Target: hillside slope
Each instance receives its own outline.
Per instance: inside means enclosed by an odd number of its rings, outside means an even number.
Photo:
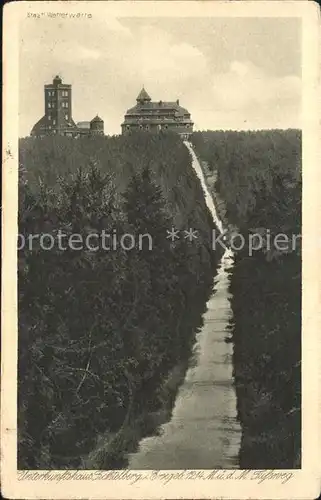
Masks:
[[[194,133],[192,140],[207,172],[210,184],[212,178],[216,178],[214,189],[223,201],[220,212],[224,219],[244,237],[245,245],[239,251],[235,250],[235,265],[231,279],[232,305],[234,320],[232,327],[234,346],[234,364],[239,416],[243,431],[239,465],[243,469],[285,468],[300,467],[301,433],[301,193],[301,132],[296,130],[283,131],[239,132],[214,132]],[[263,242],[260,249],[251,252],[249,248],[250,235],[259,234]],[[275,236],[283,234],[279,241],[284,244],[275,244]],[[235,247],[240,245],[240,239],[235,242]]]
[[[43,139],[24,139],[20,141],[19,231],[27,241],[30,234],[51,234],[55,243],[50,251],[36,245],[31,249],[27,245],[19,251],[19,468],[111,468],[123,466],[125,452],[135,447],[139,438],[154,427],[153,416],[170,411],[177,386],[182,377],[207,298],[218,258],[211,250],[210,240],[212,221],[205,204],[200,184],[193,170],[187,149],[176,135],[157,136],[139,134],[128,137],[70,139],[62,137],[50,137]],[[118,237],[126,233],[134,237],[135,245],[131,250],[125,250],[118,244],[114,250],[60,248],[57,244],[59,230],[68,237],[77,233],[83,239],[104,230]],[[166,236],[172,226],[182,230],[192,228],[199,231],[199,237],[193,244],[182,238],[172,243]],[[137,236],[148,233],[152,238],[152,249],[147,238],[139,248]],[[52,239],[47,235],[46,246]]]

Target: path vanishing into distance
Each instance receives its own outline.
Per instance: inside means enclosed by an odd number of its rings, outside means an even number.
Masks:
[[[236,396],[234,387],[232,357],[233,353],[233,345],[231,341],[230,322],[233,317],[229,299],[229,277],[233,267],[233,252],[226,250],[219,265],[213,284],[213,292],[207,303],[207,309],[203,316],[203,325],[197,333],[194,349],[185,378],[177,394],[170,421],[160,427],[156,435],[142,439],[136,452],[129,455],[128,469],[195,469],[238,468],[238,456],[241,438],[241,428],[237,419]],[[212,215],[215,225],[223,233],[223,226],[218,217],[212,197],[207,187],[202,169],[191,144],[186,141],[184,143],[191,154],[193,167],[202,185],[206,203]]]

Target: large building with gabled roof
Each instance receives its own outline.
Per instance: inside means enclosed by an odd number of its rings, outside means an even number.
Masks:
[[[132,131],[148,131],[152,132],[169,131],[173,131],[179,134],[182,138],[187,139],[193,131],[193,123],[189,112],[179,104],[179,100],[169,102],[167,101],[152,101],[144,87],[143,87],[136,99],[136,105],[128,110],[125,115],[124,120],[121,126],[123,135]]]

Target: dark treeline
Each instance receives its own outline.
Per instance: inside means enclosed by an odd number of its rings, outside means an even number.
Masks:
[[[275,130],[256,132],[206,132],[193,134],[193,142],[199,155],[209,171],[216,173],[215,189],[224,203],[225,222],[237,228],[245,240],[245,247],[235,253],[235,266],[231,277],[232,307],[234,315],[233,333],[235,378],[238,401],[238,410],[243,432],[240,454],[240,467],[244,469],[259,468],[283,468],[300,467],[301,431],[301,252],[300,244],[301,218],[301,132],[296,130],[279,131]],[[261,249],[253,252],[251,257],[247,243],[251,234],[260,234],[264,243]],[[274,237],[281,232],[288,237],[288,244],[275,245]]]
[[[148,233],[152,238],[152,251],[147,240],[142,240],[142,247],[126,251],[119,247],[115,251],[59,249],[56,243],[50,251],[26,245],[19,253],[19,410],[18,414],[19,444],[19,468],[116,468],[125,465],[125,452],[134,450],[138,440],[154,425],[151,417],[170,410],[178,383],[183,375],[190,350],[210,290],[217,259],[211,250],[210,238],[212,225],[199,182],[192,168],[189,153],[176,135],[157,136],[139,134],[127,137],[70,139],[62,137],[28,138],[20,140],[19,231],[23,236],[48,233],[56,237],[59,230],[68,236],[75,233],[84,236],[104,230],[120,235],[129,233],[135,236]],[[191,227],[199,231],[200,237],[190,245],[186,240],[172,243],[166,238],[166,230],[173,226],[182,230]]]

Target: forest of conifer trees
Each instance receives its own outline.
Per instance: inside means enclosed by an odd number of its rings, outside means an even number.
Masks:
[[[177,390],[183,378],[202,317],[222,251],[213,251],[211,237],[213,223],[198,179],[192,167],[189,151],[175,134],[137,134],[121,137],[100,137],[75,140],[66,137],[24,138],[19,143],[19,234],[27,241],[29,234],[80,234],[84,237],[105,230],[119,234],[148,234],[152,236],[153,251],[146,246],[109,251],[52,247],[50,251],[26,245],[19,250],[19,309],[18,464],[21,469],[97,468],[112,469],[126,466],[126,453],[135,451],[139,440],[169,418]],[[300,467],[301,427],[301,246],[283,251],[263,248],[250,257],[246,246],[236,253],[230,288],[233,314],[234,374],[242,436],[239,458],[241,469]],[[301,234],[301,133],[297,130],[255,132],[195,132],[191,140],[200,159],[224,225],[246,236],[256,232],[266,237],[267,233]],[[183,230],[192,228],[200,234],[196,241],[171,241],[165,236],[172,227]]]
[[[192,168],[189,152],[176,135],[156,136],[139,134],[126,137],[100,137],[75,140],[65,137],[27,138],[20,140],[19,233],[27,240],[29,234],[49,234],[56,236],[59,230],[68,235],[76,233],[85,235],[105,230],[134,234],[149,233],[153,239],[153,252],[147,248],[115,251],[63,250],[55,246],[49,252],[39,247],[29,249],[27,245],[19,251],[19,309],[18,466],[23,469],[96,468],[118,468],[125,465],[125,452],[135,449],[140,438],[171,409],[179,381],[184,374],[196,330],[200,323],[219,256],[211,251],[210,238],[212,223],[199,182]],[[194,227],[201,236],[196,243],[172,242],[166,239],[166,231],[173,226],[183,229]]]
[[[233,319],[234,365],[239,418],[242,426],[242,438],[240,454],[240,467],[244,469],[285,468],[300,467],[301,433],[301,245],[298,237],[296,246],[280,249],[264,246],[251,256],[247,245],[235,253],[235,263],[231,279]],[[290,240],[292,235],[301,236],[301,132],[297,130],[272,130],[257,132],[197,132],[193,134],[192,141],[208,175],[209,183],[214,174],[215,183],[212,189],[225,224],[243,235],[246,243],[250,234],[259,234],[263,237],[285,234]]]

